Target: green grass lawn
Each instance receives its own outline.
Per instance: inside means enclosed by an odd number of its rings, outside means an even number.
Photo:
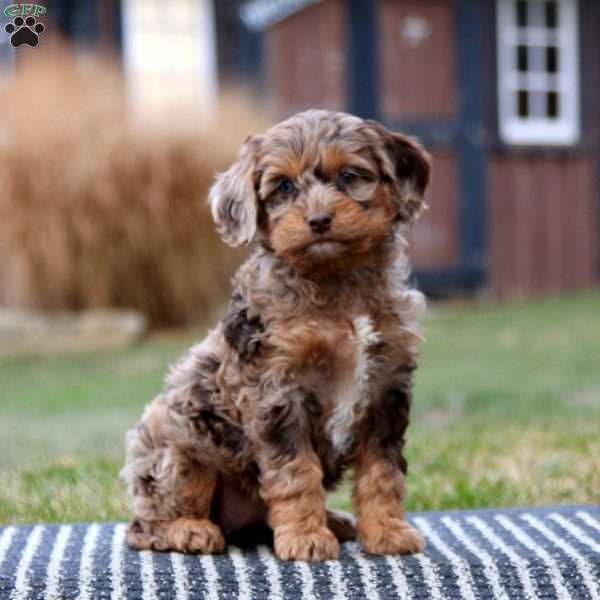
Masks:
[[[408,436],[408,508],[413,510],[573,502],[600,502],[600,292],[510,304],[432,304],[425,324],[426,340],[417,379],[412,423]],[[129,504],[117,475],[123,460],[123,434],[139,416],[144,405],[159,391],[166,368],[201,332],[183,336],[155,337],[134,348],[116,352],[46,358],[21,358],[0,363],[0,523],[51,521],[126,519]],[[332,496],[330,504],[344,508],[351,506],[347,484]]]

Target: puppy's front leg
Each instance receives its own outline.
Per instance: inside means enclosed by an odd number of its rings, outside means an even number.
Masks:
[[[408,370],[402,374],[397,383],[387,389],[379,401],[372,405],[368,416],[363,425],[355,468],[355,492],[354,499],[357,515],[357,528],[360,541],[367,551],[374,554],[410,554],[423,551],[425,545],[422,535],[407,522],[403,505],[407,465],[403,455],[404,435],[408,422],[411,393],[411,374]]]
[[[295,560],[324,560],[337,558],[339,554],[339,542],[327,526],[326,495],[322,484],[323,474],[320,461],[312,446],[311,440],[310,421],[306,408],[310,403],[310,398],[306,391],[296,386],[270,392],[262,401],[257,415],[258,457],[261,473],[260,478],[261,494],[268,506],[268,521],[274,533],[275,552],[280,559]]]

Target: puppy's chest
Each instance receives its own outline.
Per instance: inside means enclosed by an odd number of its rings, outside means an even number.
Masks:
[[[385,357],[382,352],[384,340],[383,332],[379,331],[373,319],[365,315],[353,318],[351,331],[345,341],[345,346],[341,352],[342,364],[337,364],[337,369],[330,383],[329,395],[325,402],[329,409],[326,414],[325,429],[335,453],[342,455],[346,452],[353,442],[358,424],[364,417],[370,403],[377,390],[377,384],[384,365]]]
[[[297,322],[288,322],[285,330],[274,336],[277,360],[282,361],[289,376],[315,393],[322,408],[320,428],[327,438],[335,454],[342,455],[348,451],[354,439],[359,424],[366,414],[369,404],[379,391],[384,376],[387,360],[385,350],[387,342],[381,326],[376,319],[367,314],[357,314],[348,317],[331,319],[316,317]]]

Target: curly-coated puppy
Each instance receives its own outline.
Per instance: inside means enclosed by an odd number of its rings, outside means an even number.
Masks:
[[[328,560],[339,556],[339,540],[354,537],[354,522],[326,508],[326,490],[333,489],[348,465],[353,467],[357,536],[370,553],[413,553],[424,549],[423,537],[407,522],[403,506],[406,466],[403,451],[419,337],[415,321],[423,304],[422,296],[406,286],[407,270],[403,230],[421,209],[431,169],[428,155],[415,140],[386,130],[381,124],[341,113],[314,110],[298,114],[245,142],[236,163],[218,178],[209,195],[211,210],[222,238],[231,245],[253,244],[253,253],[237,272],[228,315],[170,371],[164,391],[147,407],[139,424],[127,434],[127,461],[123,474],[133,496],[135,516],[128,529],[127,540],[135,548],[211,553],[224,550],[224,535],[249,524],[266,523],[273,531],[275,552],[281,559]]]

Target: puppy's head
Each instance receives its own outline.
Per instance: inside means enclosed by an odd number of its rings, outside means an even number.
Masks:
[[[219,176],[209,195],[211,209],[219,232],[227,243],[234,246],[247,244],[256,239],[266,248],[303,270],[328,270],[368,262],[387,240],[392,239],[399,224],[411,222],[423,206],[423,196],[429,181],[430,161],[428,154],[414,139],[387,131],[380,123],[365,120],[343,113],[313,110],[296,115],[268,130],[265,134],[248,138],[241,149],[237,162],[227,171]]]

